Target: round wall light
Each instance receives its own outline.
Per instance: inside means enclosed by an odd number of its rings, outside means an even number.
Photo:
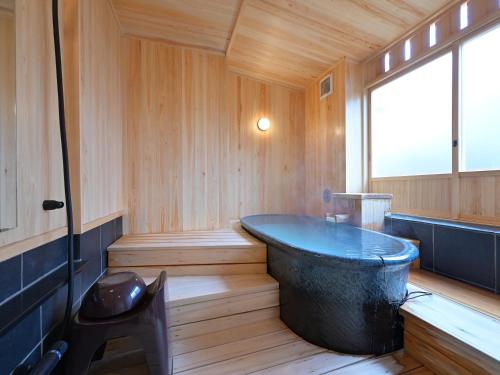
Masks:
[[[264,117],[262,118],[260,118],[257,123],[257,128],[261,131],[267,131],[270,127],[270,121],[268,118]]]

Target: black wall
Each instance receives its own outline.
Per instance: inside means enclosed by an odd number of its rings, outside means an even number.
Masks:
[[[500,294],[500,228],[488,226],[476,225],[452,221],[428,219],[410,216],[393,214],[386,217],[385,222],[385,232],[392,235],[420,240],[420,256],[421,268],[471,284]]]
[[[44,290],[58,275],[65,274],[67,255],[67,237],[65,236],[0,263],[0,325],[13,318],[20,311],[19,306],[23,306],[23,301],[28,299],[39,290]],[[28,314],[24,316],[0,336],[0,374],[10,374],[19,363],[35,363],[57,338],[65,309],[67,289],[64,285],[45,301],[37,306]],[[79,307],[82,297],[92,284],[107,270],[107,247],[122,236],[122,218],[117,218],[81,235],[75,235],[75,257],[85,262],[75,277],[75,286],[73,303],[75,312]]]

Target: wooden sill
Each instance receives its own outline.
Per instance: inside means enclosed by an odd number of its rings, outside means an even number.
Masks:
[[[500,295],[472,286],[462,282],[458,281],[426,271],[411,269],[408,282],[419,287],[426,289],[436,294],[447,298],[481,312],[497,319],[500,319]]]

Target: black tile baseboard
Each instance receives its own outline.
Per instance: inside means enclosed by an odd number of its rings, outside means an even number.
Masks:
[[[12,322],[0,333],[0,374],[10,374],[20,363],[36,363],[43,352],[49,349],[59,335],[66,302],[67,286],[65,282],[67,249],[67,235],[56,240],[0,263],[0,319],[4,322]],[[83,234],[75,236],[75,258],[83,260],[80,264],[81,268],[75,276],[74,283],[73,312],[77,312],[83,296],[93,283],[106,272],[107,247],[117,239],[121,237],[123,232],[122,221],[120,217]],[[26,314],[17,319],[13,318],[27,308]]]
[[[10,374],[12,370],[26,358],[32,350],[40,344],[41,340],[40,317],[40,308],[37,308],[16,325],[8,332],[0,337],[0,374]]]
[[[19,255],[0,263],[0,304],[7,298],[12,295],[18,292],[22,289],[22,257],[23,256]]]
[[[496,287],[496,291],[499,295],[500,293],[500,235],[496,235],[495,249],[496,269],[495,267]]]
[[[434,249],[435,272],[453,277],[490,290],[495,291],[495,251],[494,246],[495,238],[494,234],[438,225],[434,229],[435,236]]]
[[[421,268],[441,274],[500,294],[500,228],[453,221],[430,219],[405,215],[392,214],[385,217],[385,232],[392,235],[420,240],[421,244],[420,253]]]
[[[49,272],[59,267],[67,261],[67,236],[65,236],[22,254],[22,258],[23,266],[22,270],[23,288],[45,275]]]
[[[392,230],[391,234],[397,236],[415,239],[419,239],[420,243],[420,260],[422,268],[429,270],[434,270],[434,249],[433,242],[434,240],[433,225],[427,223],[396,220],[392,220]]]

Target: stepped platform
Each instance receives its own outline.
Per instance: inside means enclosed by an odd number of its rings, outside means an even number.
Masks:
[[[144,277],[157,275],[161,270],[166,270],[169,276],[192,275],[225,275],[266,273],[266,245],[243,231],[228,230],[226,231],[198,231],[160,234],[132,235],[124,236],[108,248],[108,259],[110,271],[115,272],[131,269]]]
[[[168,272],[166,306],[170,319],[175,374],[411,374],[500,374],[500,296],[420,269],[411,269],[408,287],[409,291],[424,290],[434,294],[408,301],[400,308],[405,320],[405,350],[380,357],[343,355],[310,344],[290,331],[279,318],[279,285],[266,271],[266,246],[243,231],[227,231],[175,233],[152,235],[126,236],[108,249],[110,273],[128,269],[140,273],[149,283],[162,269]],[[94,363],[91,374],[148,374],[143,351],[128,339],[121,339],[109,344],[104,360]]]
[[[192,375],[197,374],[209,375],[238,374],[391,374],[433,374],[424,369],[420,362],[401,351],[381,357],[345,355],[310,344],[289,330],[279,318],[279,285],[269,274],[244,275],[173,276],[168,278],[168,297],[166,307],[170,316],[174,374]],[[125,338],[109,343],[104,359],[93,364],[91,374],[145,375],[149,373],[143,351],[131,340]]]

